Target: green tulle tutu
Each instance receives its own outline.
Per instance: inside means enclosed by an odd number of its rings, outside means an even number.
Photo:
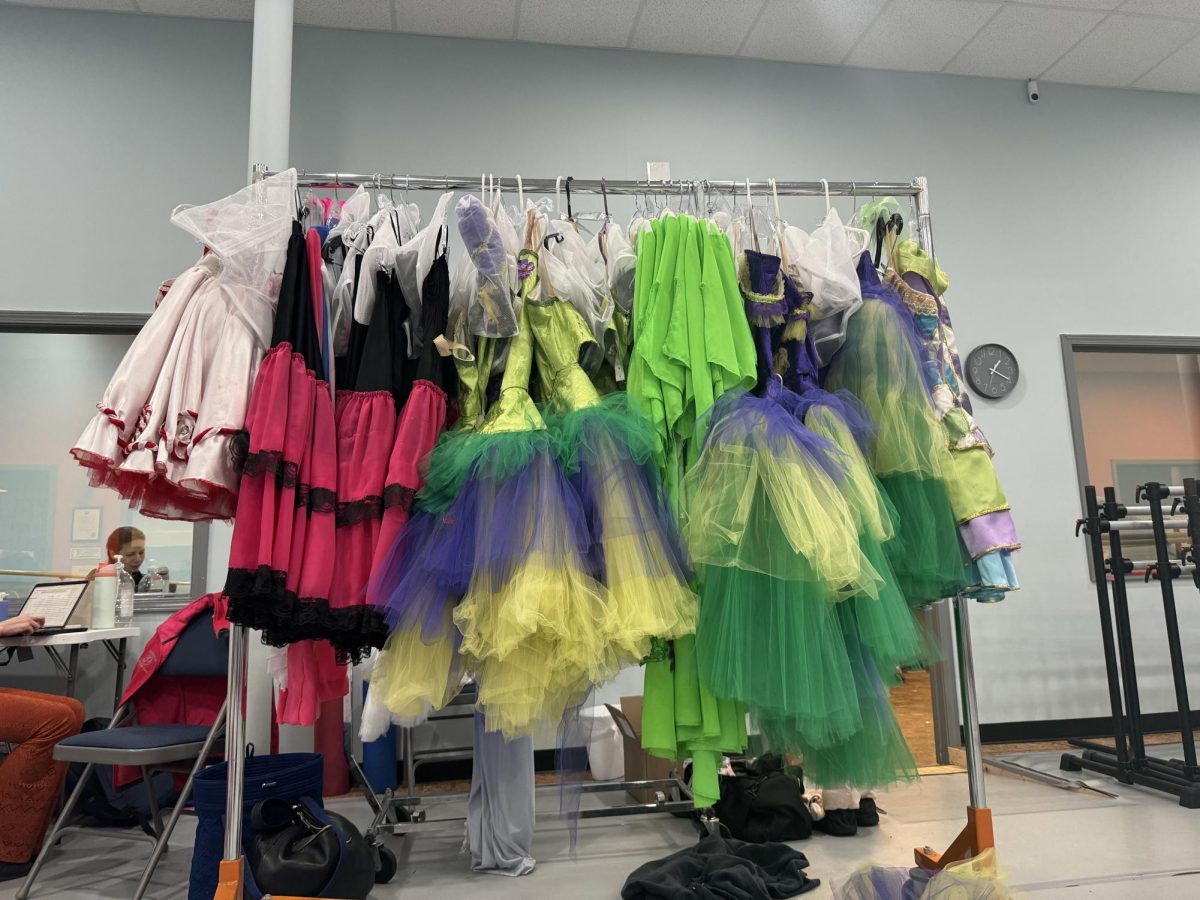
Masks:
[[[969,584],[968,570],[943,481],[916,473],[902,473],[880,477],[880,483],[898,511],[896,537],[887,545],[887,553],[902,591],[910,604],[918,606],[957,594]]]
[[[918,778],[917,766],[898,724],[881,677],[872,660],[872,656],[861,639],[856,619],[848,605],[843,604],[838,611],[842,640],[848,655],[860,718],[860,728],[847,739],[823,747],[800,735],[794,746],[802,755],[805,775],[819,785],[849,784],[861,790],[882,787],[900,781],[912,781]],[[759,723],[768,739],[784,737],[778,724],[768,720]]]
[[[911,339],[911,322],[906,324],[897,298],[894,305],[882,299],[867,299],[848,325],[845,345],[826,370],[826,389],[848,391],[862,402],[877,428],[865,455],[896,512],[896,533],[885,549],[906,600],[914,607],[954,595],[968,586],[969,575],[943,475],[948,451],[944,429],[931,405]]]

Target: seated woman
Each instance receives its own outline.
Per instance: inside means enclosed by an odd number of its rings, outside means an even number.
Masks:
[[[45,834],[67,770],[67,763],[53,761],[53,749],[58,742],[80,732],[84,719],[83,705],[73,698],[0,687],[0,740],[16,747],[0,764],[0,881],[24,876],[29,870]],[[45,624],[39,616],[20,615],[0,622],[0,638],[31,633]]]
[[[132,577],[136,588],[140,585],[143,575],[140,569],[146,557],[146,538],[143,531],[133,526],[122,526],[113,530],[106,541],[107,563],[114,563],[119,555],[125,568]]]

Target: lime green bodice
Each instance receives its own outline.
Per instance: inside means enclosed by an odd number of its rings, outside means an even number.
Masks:
[[[539,287],[535,270],[521,282],[521,308],[518,320],[519,332],[510,341],[507,360],[502,378],[499,399],[487,412],[486,416],[478,428],[478,433],[487,434],[545,429],[545,424],[529,393],[529,384],[533,359],[533,338],[529,323],[529,311]],[[480,377],[486,383],[488,368],[479,367]],[[528,251],[522,251],[522,259]]]
[[[595,341],[586,323],[576,309],[567,302],[551,297],[531,295],[523,307],[532,333],[542,395],[550,400],[557,411],[567,412],[598,404],[601,396],[580,364],[581,355],[589,348],[595,348]],[[538,279],[537,263],[527,280]]]

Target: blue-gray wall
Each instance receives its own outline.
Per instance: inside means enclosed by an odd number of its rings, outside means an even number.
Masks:
[[[1062,332],[1200,334],[1194,265],[1200,185],[1195,173],[1200,134],[1200,97],[1043,84],[1043,102],[1031,107],[1019,82],[303,28],[296,32],[291,161],[306,169],[427,174],[490,171],[644,178],[646,159],[670,160],[675,177],[897,180],[928,175],[939,257],[952,277],[949,300],[963,349],[996,340],[1015,350],[1023,380],[1014,397],[978,407],[1027,547],[1019,558],[1024,590],[999,606],[979,608],[974,620],[981,710],[984,722],[1103,715],[1107,709],[1094,600],[1081,547],[1071,534],[1078,501],[1058,337]],[[165,221],[173,204],[208,200],[238,186],[244,177],[250,28],[243,24],[0,8],[0,170],[2,176],[0,307],[10,308],[144,310],[159,280],[186,265],[196,248]],[[1135,602],[1145,709],[1167,709],[1173,704],[1159,608],[1148,591]],[[1200,610],[1186,585],[1181,615],[1194,671],[1200,664]],[[785,200],[785,216],[799,224],[813,224],[819,205]]]

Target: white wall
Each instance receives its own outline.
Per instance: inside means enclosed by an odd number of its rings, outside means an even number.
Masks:
[[[144,312],[152,310],[159,282],[178,273],[200,254],[195,240],[168,223],[172,208],[181,203],[203,203],[233,191],[245,183],[249,101],[250,35],[249,25],[186,19],[79,13],[5,6],[0,9],[0,219],[0,253],[7,275],[0,279],[0,309]]]
[[[951,275],[950,305],[963,349],[985,341],[1001,341],[1017,353],[1024,377],[1014,397],[977,406],[1027,547],[1018,558],[1024,591],[974,616],[981,714],[985,722],[1105,715],[1107,707],[1093,592],[1073,526],[1078,498],[1057,336],[1062,332],[1200,334],[1192,264],[1200,183],[1194,176],[1195,147],[1200,146],[1200,98],[1043,84],[1043,102],[1031,107],[1019,82],[299,28],[295,43],[292,163],[307,169],[425,174],[481,171],[643,178],[646,159],[669,159],[675,177],[896,180],[929,176],[938,255]],[[24,219],[0,216],[0,246],[9,262],[0,292],[3,307],[140,309],[159,279],[188,260],[186,239],[172,238],[164,217],[174,203],[209,199],[238,184],[244,165],[249,26],[222,23],[0,9],[0,83],[30,86],[0,94],[0,121],[18,124],[31,139],[0,142],[0,167],[16,196],[32,200],[31,183],[10,174],[51,159],[60,170],[88,164],[112,166],[113,176],[98,183],[45,181],[37,189],[58,210],[89,196],[106,208],[125,195],[138,199],[111,219],[117,231],[136,232],[138,249],[113,254],[106,234],[70,243],[72,265],[43,269],[51,251],[31,248]],[[1138,588],[1134,600],[1144,709],[1169,709],[1172,698],[1157,594]],[[1200,611],[1184,585],[1180,613],[1194,672],[1200,665]],[[793,222],[813,223],[818,206],[793,202],[784,211]]]

